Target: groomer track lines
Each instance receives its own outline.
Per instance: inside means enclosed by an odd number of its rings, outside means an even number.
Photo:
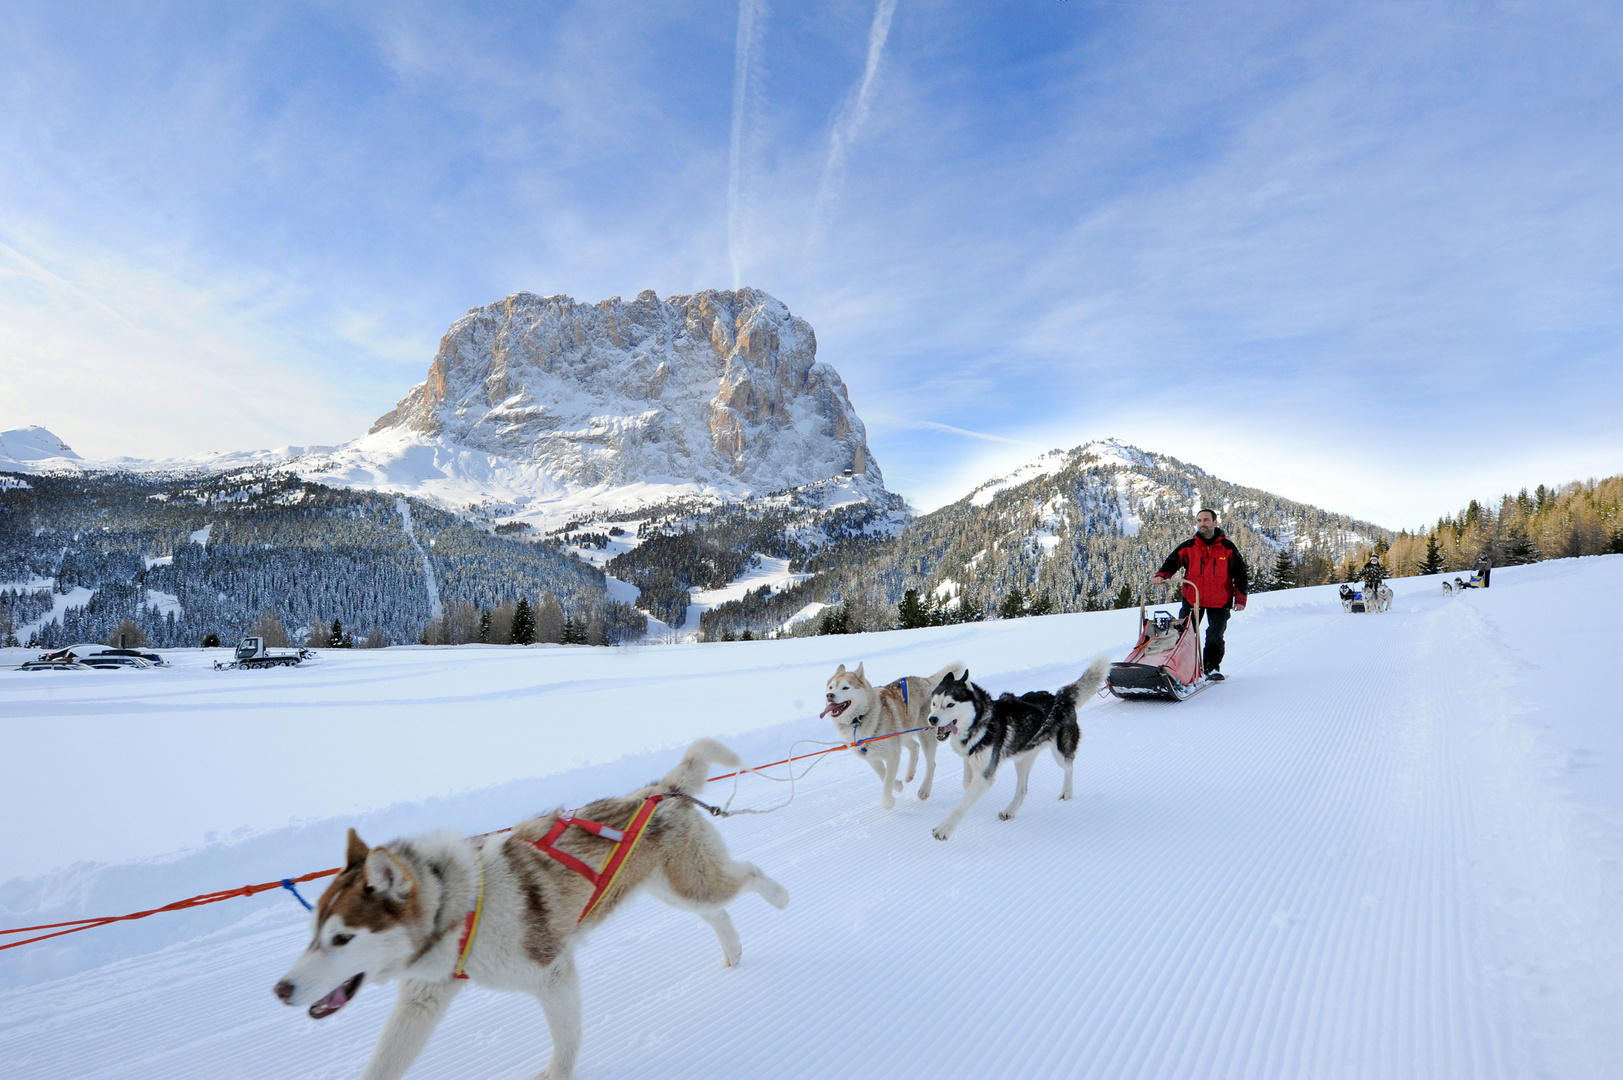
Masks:
[[[721,822],[729,847],[770,868],[795,897],[786,913],[742,901],[732,909],[746,947],[740,968],[721,969],[708,930],[648,899],[596,930],[583,947],[586,1076],[749,1077],[1616,1077],[1623,1050],[1623,728],[1608,671],[1573,660],[1561,643],[1623,606],[1623,556],[1501,569],[1491,590],[1446,599],[1435,580],[1397,580],[1394,611],[1375,620],[1345,616],[1332,588],[1260,595],[1231,625],[1226,685],[1177,705],[1088,701],[1071,803],[1057,802],[1058,767],[1041,758],[1020,816],[970,815],[947,845],[929,835],[956,794],[957,770],[944,769],[928,803],[905,790],[888,813],[875,804],[872,771],[851,755],[828,755],[782,813]],[[276,672],[249,689],[179,665],[117,707],[108,678],[42,685],[0,672],[0,700],[13,750],[39,765],[0,793],[0,865],[25,874],[0,888],[0,922],[16,927],[144,907],[234,881],[268,881],[289,869],[333,865],[348,823],[377,838],[448,826],[467,833],[647,782],[696,734],[720,737],[750,761],[775,760],[794,737],[833,739],[832,727],[807,720],[836,664],[861,660],[882,679],[960,659],[993,692],[1062,685],[1099,651],[1124,652],[1138,614],[1134,610],[868,636],[625,650],[402,650],[341,656],[321,670]],[[358,1076],[394,995],[374,987],[321,1026],[288,1015],[267,989],[307,937],[307,914],[279,891],[76,935],[0,955],[0,1052],[8,1077]],[[513,1076],[547,1056],[546,1033],[533,1002],[474,989],[456,1003],[411,1077]],[[737,805],[772,805],[786,792],[745,776]],[[154,857],[242,825],[255,831],[163,860]]]

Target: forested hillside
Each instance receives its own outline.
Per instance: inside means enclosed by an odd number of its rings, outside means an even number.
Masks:
[[[602,573],[544,546],[491,535],[434,506],[385,494],[327,488],[282,472],[253,470],[228,475],[153,477],[113,472],[4,478],[0,488],[0,619],[43,645],[102,640],[124,619],[132,620],[156,646],[196,645],[210,633],[230,643],[266,610],[293,632],[338,619],[358,637],[371,633],[374,642],[416,642],[437,612],[430,598],[432,580],[442,609],[468,604],[488,609],[523,598],[538,607],[549,594],[579,623],[596,622],[612,640],[641,629],[642,617],[607,599]]]
[[[721,588],[739,577],[757,554],[788,559],[793,570],[817,570],[857,561],[903,528],[906,521],[901,498],[872,488],[865,499],[827,504],[847,485],[830,480],[780,492],[752,502],[724,503],[680,501],[624,514],[622,520],[642,519],[637,530],[642,543],[607,563],[608,573],[641,587],[638,606],[671,625],[682,624],[689,601],[688,588]]]
[[[705,636],[769,631],[812,601],[842,605],[851,630],[896,625],[898,603],[912,589],[943,618],[955,612],[997,612],[1018,592],[1017,610],[1078,611],[1138,602],[1165,555],[1192,532],[1194,511],[1203,505],[1219,509],[1224,529],[1251,566],[1257,589],[1268,585],[1281,552],[1286,552],[1300,581],[1327,580],[1341,560],[1393,534],[1377,526],[1221,480],[1177,459],[1106,441],[1048,455],[1005,480],[991,482],[957,502],[916,519],[897,539],[876,544],[861,558],[836,565],[795,589],[772,595],[753,595],[705,614]]]
[[[1423,532],[1400,532],[1392,541],[1388,561],[1397,575],[1466,570],[1480,553],[1486,552],[1496,565],[1517,565],[1548,559],[1623,552],[1623,475],[1600,480],[1593,479],[1556,486],[1539,485],[1536,489],[1499,497],[1498,502],[1473,500],[1456,515],[1442,516],[1432,528]]]

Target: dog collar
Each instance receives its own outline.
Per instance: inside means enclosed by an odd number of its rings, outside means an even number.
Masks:
[[[459,956],[451,978],[464,980],[469,978],[464,972],[464,967],[481,919],[484,888],[484,874],[482,857],[476,856],[478,860],[479,876],[475,907],[467,914],[459,945]]]

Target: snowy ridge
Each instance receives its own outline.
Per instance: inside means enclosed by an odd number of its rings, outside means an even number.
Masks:
[[[1344,616],[1329,587],[1260,595],[1230,626],[1230,682],[1176,706],[1086,702],[1074,803],[1055,802],[1059,771],[1043,757],[1019,817],[996,820],[1013,782],[1006,774],[946,845],[929,838],[957,787],[950,756],[935,798],[880,811],[871,770],[845,753],[823,759],[782,812],[721,823],[731,849],[785,882],[793,901],[780,913],[749,896],[732,907],[744,945],[743,966],[724,971],[710,931],[691,917],[640,898],[591,936],[579,953],[586,1015],[581,1077],[1260,1077],[1612,1077],[1623,1040],[1623,737],[1607,719],[1602,675],[1577,669],[1553,681],[1535,666],[1550,628],[1623,601],[1623,556],[1501,569],[1491,591],[1445,600],[1435,579],[1400,579],[1390,615]],[[35,836],[32,784],[85,784],[54,815],[128,805],[130,786],[178,800],[228,759],[244,769],[178,827],[275,819],[292,805],[327,819],[197,850],[156,875],[150,863],[89,867],[0,888],[8,922],[81,907],[71,899],[124,875],[132,905],[331,863],[359,807],[364,835],[447,824],[470,831],[643,782],[696,733],[720,735],[757,762],[795,737],[832,738],[812,712],[833,663],[861,659],[885,679],[961,657],[993,692],[1059,685],[1095,651],[1123,649],[1135,612],[1101,612],[858,637],[638,650],[384,650],[244,686],[183,665],[146,684],[113,676],[47,691],[0,671],[0,688],[26,720],[23,738],[84,745],[72,775],[29,777],[3,793],[8,865]],[[19,967],[0,959],[0,1037],[11,1076],[355,1076],[368,1055],[394,992],[369,986],[342,1015],[317,1024],[275,1003],[268,986],[306,943],[305,913],[282,893],[239,902],[234,914],[176,914],[163,947],[122,947],[142,926],[92,931]],[[548,1040],[533,1001],[472,988],[456,1002],[411,1076],[528,1075],[546,1061]],[[137,755],[143,728],[183,709],[232,739],[194,744],[101,788],[101,763]],[[308,754],[307,730],[377,731],[365,771]],[[149,818],[116,838],[58,819],[57,859],[84,843],[168,851]],[[427,768],[413,743],[461,701],[470,737],[440,743]],[[778,785],[744,780],[738,804],[769,807],[787,796]],[[523,774],[618,752],[631,758],[526,782]],[[718,710],[693,688],[717,685],[749,710]],[[616,715],[618,723],[583,730],[579,715]],[[277,723],[219,725],[218,717],[258,715]]]

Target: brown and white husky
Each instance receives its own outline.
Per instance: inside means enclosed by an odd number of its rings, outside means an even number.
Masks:
[[[553,1053],[543,1077],[563,1080],[572,1074],[581,1042],[582,1006],[573,952],[578,938],[640,887],[673,906],[694,912],[717,932],[727,967],[739,963],[742,945],[725,907],[745,891],[754,891],[780,910],[788,904],[787,890],[750,863],[734,862],[710,819],[685,797],[704,787],[711,762],[735,769],[744,765],[731,750],[712,739],[700,739],[665,779],[630,794],[591,802],[573,815],[607,835],[568,825],[552,842],[553,848],[590,869],[607,866],[618,850],[617,836],[630,845],[607,889],[582,919],[598,885],[541,849],[563,812],[536,817],[481,842],[446,833],[369,848],[351,829],[345,867],[323,894],[315,909],[312,941],[274,989],[278,998],[320,1020],[344,1007],[366,983],[401,982],[397,1000],[362,1080],[396,1080],[411,1066],[465,980],[493,989],[536,996],[551,1030]],[[652,805],[640,834],[626,834],[651,796],[667,796]]]
[[[908,676],[877,688],[867,680],[862,663],[853,672],[841,664],[826,684],[826,707],[820,715],[831,717],[841,738],[848,743],[926,727],[932,689],[948,674],[962,674],[965,665],[956,661],[931,677]],[[921,800],[931,796],[935,769],[936,741],[931,731],[924,731],[866,744],[852,751],[864,757],[882,780],[882,803],[885,809],[894,808],[894,794],[914,778],[921,749],[926,762],[926,773],[917,793]],[[905,780],[899,779],[901,752],[904,744],[910,754]]]

